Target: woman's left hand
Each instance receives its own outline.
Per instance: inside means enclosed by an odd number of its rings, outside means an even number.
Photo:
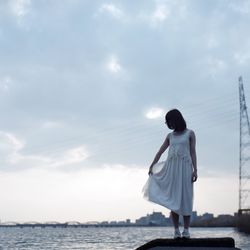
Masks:
[[[152,167],[150,167],[149,170],[148,175],[152,175],[153,174],[152,169]]]
[[[192,174],[192,182],[196,182],[198,177],[197,172],[195,170]]]

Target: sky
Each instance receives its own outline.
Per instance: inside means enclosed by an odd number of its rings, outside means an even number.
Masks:
[[[14,221],[61,221],[77,221],[82,222],[136,219],[154,211],[162,211],[167,217],[170,211],[163,207],[143,200],[142,189],[148,177],[148,169],[157,151],[170,131],[164,123],[164,115],[170,109],[177,108],[182,112],[188,127],[195,132],[197,143],[198,180],[194,186],[194,210],[200,214],[207,212],[217,214],[232,214],[238,210],[239,138],[239,110],[238,77],[243,76],[246,102],[250,103],[250,38],[249,33],[250,11],[250,1],[222,0],[199,1],[195,0],[156,0],[124,1],[72,0],[0,0],[0,7],[0,173],[0,218],[1,222]],[[167,150],[160,160],[166,160]],[[245,165],[245,170],[250,172],[249,166]]]

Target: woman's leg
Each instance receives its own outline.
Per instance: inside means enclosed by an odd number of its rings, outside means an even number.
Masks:
[[[184,229],[182,233],[182,237],[185,238],[190,238],[189,228],[190,222],[190,216],[183,216],[184,224]]]
[[[172,211],[171,210],[171,214],[173,222],[175,229],[179,228],[179,215],[176,213]]]
[[[175,230],[174,231],[174,239],[178,239],[181,238],[181,234],[179,228],[179,215],[176,213],[172,211],[171,210],[171,215]]]
[[[184,222],[184,229],[188,229],[190,225],[190,216],[183,216]]]

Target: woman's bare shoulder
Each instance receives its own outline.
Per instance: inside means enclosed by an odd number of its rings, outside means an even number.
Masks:
[[[167,135],[168,140],[173,132],[169,132]]]

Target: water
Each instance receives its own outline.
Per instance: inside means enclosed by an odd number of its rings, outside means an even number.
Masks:
[[[147,242],[156,238],[172,238],[173,230],[171,227],[115,227],[113,228],[44,228],[46,229],[38,228],[0,228],[0,250],[9,250],[13,249],[18,250],[43,250],[58,249],[62,250],[69,249],[71,250],[76,249],[86,249],[90,250],[97,249],[111,250],[116,249],[123,250],[134,249]],[[243,250],[250,250],[250,236],[243,233],[239,233],[236,229],[232,228],[191,228],[190,231],[192,237],[233,237],[236,243],[236,247],[240,248]]]

